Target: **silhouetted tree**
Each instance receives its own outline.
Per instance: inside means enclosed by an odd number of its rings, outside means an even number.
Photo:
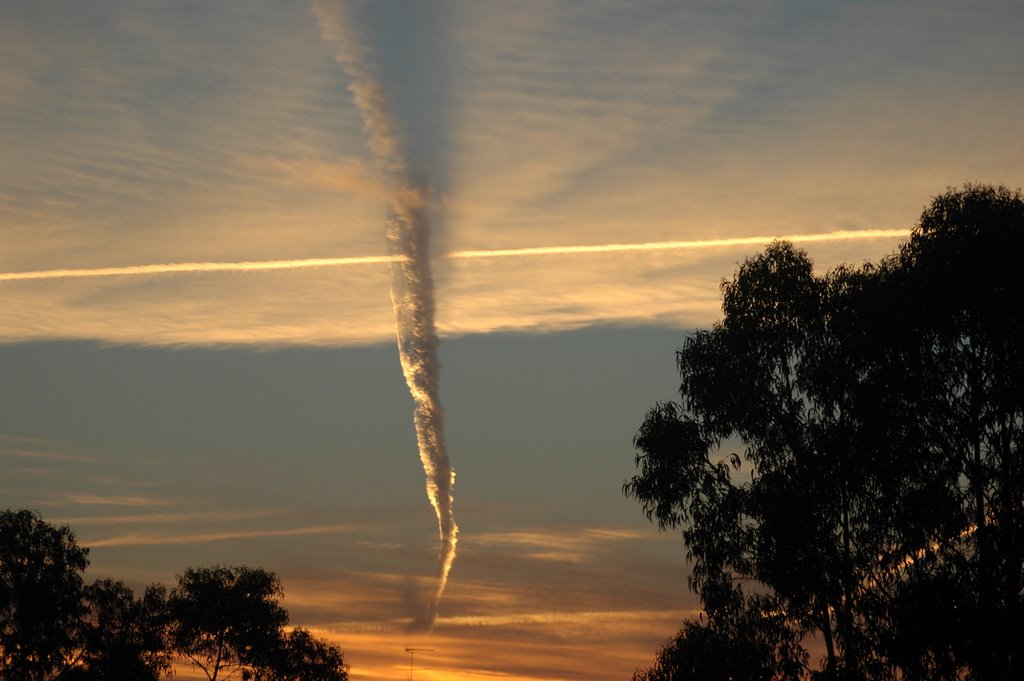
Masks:
[[[344,662],[342,652],[336,647],[322,640],[314,638],[309,631],[301,628],[296,628],[282,638],[279,646],[271,652],[264,664],[254,669],[251,677],[252,681],[348,681],[348,667]]]
[[[81,651],[77,666],[60,678],[70,681],[112,681],[129,678],[134,681],[155,681],[171,669],[172,660],[167,638],[169,622],[166,589],[158,584],[147,587],[142,598],[136,598],[131,589],[119,581],[106,579],[97,581],[85,589],[85,601],[87,609],[79,640]]]
[[[967,670],[980,679],[1021,678],[1022,558],[1024,554],[1024,468],[1020,446],[1024,420],[1024,324],[1018,308],[1024,291],[1024,197],[1007,189],[969,185],[936,198],[904,248],[877,266],[841,267],[817,276],[805,254],[782,242],[744,263],[723,289],[723,322],[688,337],[677,354],[681,401],[652,408],[636,437],[638,474],[623,487],[662,528],[681,527],[693,566],[692,587],[701,595],[708,620],[707,631],[685,630],[683,640],[704,641],[723,618],[719,584],[747,584],[748,595],[775,599],[795,633],[819,635],[826,647],[823,674],[830,678],[951,678]]]
[[[138,599],[125,583],[105,578],[85,587],[81,576],[87,566],[87,549],[78,547],[70,528],[49,526],[35,511],[7,511],[0,513],[0,681],[156,681],[171,671],[175,657],[190,663],[212,681],[240,678],[244,681],[348,681],[348,669],[340,649],[300,628],[285,632],[288,615],[278,601],[283,594],[277,575],[258,568],[242,567],[192,568],[179,577],[177,586],[169,595],[163,585],[150,585]]]
[[[799,678],[805,666],[807,655],[799,645],[799,637],[774,599],[761,597],[743,598],[739,591],[726,585],[717,585],[725,591],[716,595],[716,617],[712,620],[687,619],[680,631],[661,650],[652,668],[634,673],[633,681],[676,681],[687,679],[706,681],[779,681]]]
[[[210,681],[241,671],[245,679],[264,668],[272,668],[275,656],[282,645],[282,628],[288,621],[287,613],[278,602],[283,594],[279,579],[275,574],[258,568],[217,566],[210,568],[191,568],[179,577],[177,587],[170,593],[171,638],[174,651],[202,671]]]
[[[754,581],[770,589],[798,631],[818,633],[826,644],[826,668],[833,674],[862,656],[845,654],[848,649],[861,649],[864,618],[859,605],[863,580],[878,554],[857,535],[871,511],[871,472],[854,448],[856,428],[851,392],[837,389],[834,375],[820,381],[823,368],[831,365],[840,337],[830,323],[829,307],[845,289],[835,279],[816,277],[808,257],[790,245],[778,243],[743,264],[733,281],[723,285],[725,319],[713,329],[689,336],[676,357],[682,381],[680,404],[659,404],[648,415],[635,440],[640,472],[625,488],[662,527],[682,526],[693,563],[692,587],[703,596],[712,631],[721,617],[716,603],[708,599],[709,586],[724,582]],[[743,456],[721,450],[738,439],[744,445]],[[752,470],[746,480],[736,483],[733,475],[745,465]]]
[[[7,511],[0,513],[0,679],[7,681],[40,681],[56,678],[75,662],[82,617],[84,613],[82,574],[88,564],[87,549],[78,547],[73,533],[66,527],[56,528],[43,521],[37,513],[27,510]]]
[[[917,391],[909,393],[909,402],[918,404],[927,434],[915,455],[947,466],[944,495],[956,501],[957,523],[947,527],[928,547],[923,558],[940,581],[950,572],[970,599],[961,605],[960,622],[968,637],[961,655],[978,679],[1024,679],[1024,597],[1024,348],[1024,315],[1019,311],[1024,290],[1024,196],[1001,187],[970,185],[938,196],[922,216],[920,226],[898,255],[907,297],[905,331],[911,351],[901,358],[906,369],[900,376],[924,375],[928,381],[907,382]]]

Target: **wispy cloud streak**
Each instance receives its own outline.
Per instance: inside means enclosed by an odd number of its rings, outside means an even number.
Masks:
[[[767,244],[774,240],[808,243],[906,237],[911,233],[909,229],[868,229],[864,230],[842,230],[820,233],[765,235],[712,239],[578,245],[492,249],[460,250],[433,256],[437,259],[473,259],[531,257],[681,250],[696,250]],[[412,255],[413,250],[425,250],[429,240],[421,239],[423,243],[400,248],[390,255],[233,262],[191,262],[95,268],[61,269],[0,273],[0,281],[20,281],[71,278],[150,275],[183,273],[232,272],[354,266],[381,264],[402,265],[416,258],[429,258],[427,253]],[[426,220],[420,207],[422,192],[407,187],[408,197],[396,199],[396,214],[402,204],[407,225],[410,218]]]
[[[455,556],[458,529],[454,519],[452,491],[455,476],[444,442],[443,413],[439,397],[438,336],[435,321],[434,286],[431,271],[429,243],[430,233],[427,192],[411,175],[394,131],[388,96],[383,85],[370,68],[365,48],[350,29],[340,4],[321,1],[312,4],[324,39],[334,47],[336,60],[350,79],[349,89],[362,116],[371,149],[395,186],[386,233],[390,252],[393,257],[391,297],[396,317],[397,342],[404,375],[415,405],[414,418],[419,453],[426,477],[427,496],[437,515],[441,543],[435,592],[422,619],[413,622],[413,626],[427,630],[432,628]]]
[[[220,272],[264,270],[294,269],[318,267],[330,267],[392,263],[402,258],[395,256],[355,256],[353,257],[296,259],[286,260],[227,262],[192,262],[94,268],[66,269],[58,269],[35,271],[0,273],[0,281],[17,281],[68,278],[99,277],[188,273]]]
[[[318,535],[350,532],[354,528],[350,525],[328,525],[270,530],[231,531],[179,534],[174,535],[133,533],[100,539],[92,539],[87,542],[90,547],[136,546],[147,545],[175,545],[229,541],[242,539]]]
[[[65,498],[68,503],[80,505],[117,506],[166,506],[172,502],[166,500],[148,496],[134,495],[104,495],[89,493],[80,493],[78,494],[70,494]]]
[[[505,249],[462,250],[449,253],[444,257],[452,259],[507,258],[553,255],[598,254],[606,253],[704,249],[765,244],[775,240],[797,242],[816,242],[899,237],[909,236],[910,231],[906,229],[873,229],[869,230],[843,230],[814,234],[795,234],[772,236],[731,237],[716,239],[661,241],[652,242],[532,247]]]
[[[73,462],[92,463],[96,461],[94,458],[61,453],[57,452],[25,449],[20,448],[16,449],[0,448],[0,457],[12,457],[26,459],[46,460],[64,462]]]

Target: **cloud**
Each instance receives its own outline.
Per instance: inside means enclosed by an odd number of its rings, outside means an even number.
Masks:
[[[77,280],[71,285],[57,281],[24,283],[4,288],[6,314],[0,334],[7,342],[56,338],[87,338],[104,342],[155,345],[277,345],[298,344],[321,345],[367,345],[389,341],[395,329],[387,294],[390,277],[386,267],[370,266],[356,272],[329,268],[312,275],[297,271],[234,273],[211,273],[158,279],[135,278],[131,281]]]
[[[573,528],[569,529],[545,528],[544,529],[481,533],[474,534],[470,541],[474,545],[516,554],[517,557],[544,561],[552,560],[573,563],[583,563],[594,559],[597,551],[609,549],[609,545],[617,542],[642,539],[650,535],[647,531],[623,528]]]
[[[201,523],[221,521],[246,520],[267,517],[282,514],[282,509],[259,509],[240,511],[183,511],[179,512],[106,515],[60,517],[51,519],[52,523],[78,526],[107,525],[116,525]]]
[[[427,497],[437,516],[440,545],[438,558],[437,583],[433,596],[427,599],[426,614],[413,617],[412,628],[429,632],[434,623],[456,553],[458,530],[454,516],[452,491],[455,475],[445,444],[444,414],[440,399],[438,347],[439,341],[435,318],[436,307],[430,245],[431,228],[426,191],[419,180],[408,171],[408,164],[393,128],[390,98],[382,81],[372,69],[363,43],[350,28],[352,17],[344,12],[342,5],[324,1],[312,4],[324,38],[335,50],[335,58],[349,78],[348,88],[362,117],[375,157],[388,173],[394,187],[385,231],[390,253],[401,257],[392,263],[391,299],[395,315],[399,358],[414,405],[414,423],[420,457],[426,478]]]
[[[215,542],[225,542],[246,539],[276,537],[289,537],[353,532],[354,526],[350,524],[325,525],[276,529],[242,530],[231,530],[211,532],[191,532],[180,534],[146,533],[130,533],[104,538],[83,540],[83,544],[95,548],[121,546],[137,546],[176,545]]]
[[[364,155],[358,117],[340,92],[330,93],[337,80],[323,65],[317,32],[303,6],[294,12],[256,1],[245,6],[246,21],[238,21],[231,4],[191,8],[123,8],[115,13],[92,7],[86,30],[71,17],[10,7],[4,24],[7,33],[36,36],[10,64],[33,83],[31,94],[14,101],[0,113],[0,138],[8,152],[0,163],[0,214],[7,244],[0,260],[8,271],[46,262],[56,267],[209,260],[229,246],[243,260],[260,253],[284,258],[289,248],[308,253],[338,246],[340,230],[347,246],[362,240],[379,248],[382,241],[377,230],[343,227],[376,217],[378,199],[353,170]],[[303,174],[338,180],[346,169],[355,192],[330,191],[302,178]]]
[[[375,262],[390,256],[359,256],[290,261],[198,263],[140,266],[143,270],[164,273],[157,279],[139,273],[139,266],[115,269],[112,274],[133,275],[115,282],[109,270],[76,272],[75,281],[62,281],[62,271],[39,273],[40,280],[2,282],[8,314],[0,322],[0,337],[8,341],[60,338],[89,338],[111,343],[229,345],[361,345],[388,342],[395,332],[386,297],[390,279],[385,267]],[[577,328],[596,323],[657,323],[680,328],[710,324],[717,316],[720,303],[719,281],[730,274],[744,255],[758,250],[749,243],[769,240],[764,237],[739,237],[734,243],[691,251],[680,249],[600,252],[601,244],[556,249],[560,254],[513,258],[464,257],[438,260],[443,279],[437,288],[439,333],[450,336],[511,330],[545,332]],[[852,257],[879,257],[895,248],[898,238],[883,236],[841,244],[803,243],[823,268]]]
[[[409,657],[402,652],[408,647],[431,649],[414,658],[418,676],[461,680],[492,678],[514,681],[576,680],[585,681],[596,678],[627,677],[635,669],[650,663],[658,646],[678,627],[684,612],[620,610],[607,612],[543,613],[524,614],[517,618],[488,618],[451,622],[442,619],[429,639],[420,640],[395,631],[348,631],[330,627],[313,627],[315,633],[340,645],[346,653],[346,660],[366,681],[385,681],[408,673]]]
[[[882,239],[897,237],[906,238],[911,232],[906,229],[868,229],[864,230],[842,230],[813,234],[783,234],[772,236],[752,236],[680,241],[568,245],[491,249],[462,250],[430,256],[439,260],[448,260],[561,256],[711,249],[740,246],[761,246],[775,240],[791,241],[797,244],[839,241]],[[381,264],[408,265],[415,258],[405,255],[330,257],[281,260],[210,262],[188,262],[89,268],[45,270],[0,273],[0,281],[29,281],[129,276],[148,276],[174,274],[199,274],[215,272],[250,272],[332,267],[346,267]]]
[[[171,504],[169,500],[143,495],[105,495],[90,493],[72,493],[61,498],[68,503],[77,505],[96,506],[163,506]]]
[[[95,458],[69,454],[59,452],[23,449],[2,448],[0,451],[0,456],[28,459],[46,460],[53,461],[86,463],[95,462]]]
[[[392,194],[377,175],[364,161],[356,159],[334,162],[311,158],[283,159],[270,157],[253,161],[254,168],[277,171],[286,179],[301,185],[320,188],[333,192],[339,192],[358,195],[384,202],[391,198]]]
[[[22,444],[33,445],[44,445],[49,444],[47,440],[41,438],[8,434],[0,434],[0,440]]]
[[[607,624],[613,621],[618,622],[635,619],[640,620],[664,617],[664,610],[611,610],[609,611],[554,611],[526,612],[503,615],[471,615],[440,618],[440,625],[453,628],[458,627],[498,627],[512,625],[584,625]],[[690,613],[696,615],[697,609]]]
[[[695,605],[694,598],[687,599],[681,579],[679,593],[668,596],[663,589],[657,599],[635,600],[635,593],[629,590],[595,600],[564,588],[560,580],[549,586],[535,576],[521,581],[499,584],[478,581],[475,574],[465,575],[465,562],[460,562],[460,578],[450,585],[445,612],[429,637],[408,633],[400,594],[409,577],[378,568],[372,572],[355,572],[343,565],[317,571],[308,566],[281,570],[285,591],[285,603],[295,625],[309,628],[341,645],[353,667],[364,678],[388,677],[383,667],[402,664],[401,651],[406,647],[434,648],[437,653],[433,667],[448,674],[467,673],[469,669],[496,671],[511,663],[511,670],[523,665],[563,678],[566,669],[574,666],[582,678],[593,678],[585,673],[598,650],[614,641],[617,656],[601,673],[616,669],[625,674],[648,660],[661,642]],[[474,650],[495,645],[497,641],[518,647],[524,658],[511,662],[512,655],[482,659]],[[551,653],[553,641],[564,656],[558,661]],[[533,589],[536,593],[525,599],[523,592]],[[538,570],[551,571],[551,566],[538,565]],[[459,559],[467,558],[470,548]],[[656,560],[650,564],[660,570]]]
[[[1015,86],[1021,47],[1004,12],[972,7],[880,8],[885,31],[869,30],[861,7],[825,8],[795,16],[789,6],[764,6],[728,13],[715,6],[656,4],[624,10],[616,3],[538,3],[528,13],[514,5],[458,3],[447,10],[445,102],[424,105],[445,114],[444,148],[423,162],[444,169],[443,192],[432,199],[441,243],[434,252],[699,239],[910,227],[932,194],[967,180],[1022,184],[1024,94]],[[4,8],[0,138],[6,153],[0,161],[0,271],[55,270],[171,263],[288,260],[387,254],[379,223],[386,182],[376,176],[359,111],[344,88],[334,54],[307,8],[256,2],[239,17],[232,2],[179,12],[154,7],[99,13],[87,24],[14,6]],[[163,345],[361,345],[387,342],[392,334],[386,266],[354,272],[198,273],[157,280],[4,282],[0,341],[15,342],[60,338]],[[601,324],[708,325],[718,317],[718,285],[757,245],[694,253],[559,256],[549,262],[435,261],[438,330],[446,336],[512,330],[541,333]],[[897,238],[812,246],[819,265],[879,258],[898,245]],[[373,56],[385,64],[394,45],[379,45]],[[364,104],[378,101],[373,88],[357,93]],[[402,79],[381,69],[383,87]],[[404,130],[380,128],[394,139]]]

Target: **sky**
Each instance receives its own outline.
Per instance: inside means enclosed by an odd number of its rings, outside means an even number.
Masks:
[[[341,646],[356,681],[407,678],[409,647],[432,649],[416,656],[415,679],[627,680],[699,605],[686,588],[685,550],[678,536],[659,533],[620,489],[633,470],[632,437],[649,407],[675,396],[674,351],[689,330],[716,322],[721,281],[776,236],[794,237],[821,269],[876,259],[896,249],[932,196],[965,182],[1024,184],[1023,8],[1016,2],[396,2],[12,0],[0,8],[0,507],[38,509],[48,521],[70,524],[93,561],[86,576],[170,584],[188,566],[256,564],[281,575],[292,620]],[[457,555],[430,634],[407,630],[436,584],[439,527],[424,490],[410,395],[399,360],[386,223],[396,204],[396,179],[416,186],[429,239],[447,447],[456,476],[453,509],[460,529]],[[387,157],[358,97],[358,82],[374,83],[395,152]]]

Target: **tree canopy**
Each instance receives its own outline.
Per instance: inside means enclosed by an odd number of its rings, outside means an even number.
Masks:
[[[146,588],[141,598],[136,598],[132,590],[122,582],[111,579],[101,579],[86,587],[84,597],[86,611],[79,642],[81,649],[79,662],[70,673],[60,677],[75,681],[100,681],[110,679],[131,679],[135,681],[156,681],[163,674],[171,671],[173,656],[168,645],[167,632],[169,618],[166,589],[158,584]]]
[[[72,664],[84,612],[82,575],[88,564],[88,550],[77,546],[74,535],[69,528],[49,526],[36,512],[22,510],[0,513],[0,679],[15,681],[42,681],[53,677]]]
[[[662,528],[681,528],[693,568],[691,586],[702,598],[705,622],[687,624],[643,679],[713,678],[695,671],[657,676],[675,660],[715,653],[737,612],[749,619],[745,640],[782,626],[792,637],[772,637],[773,678],[817,677],[842,679],[945,678],[1011,679],[1023,677],[1024,583],[1024,318],[1018,310],[1024,289],[1024,197],[1003,187],[969,185],[934,198],[908,242],[881,263],[839,267],[817,275],[806,253],[780,242],[745,262],[723,288],[723,320],[688,337],[677,354],[681,399],[652,407],[635,437],[638,473],[623,487]],[[823,644],[822,661],[808,660],[805,647],[791,642],[812,636]]]
[[[88,549],[79,547],[70,528],[49,526],[35,511],[6,511],[0,514],[0,681],[148,681],[171,676],[175,662],[185,662],[202,671],[210,681],[348,681],[348,669],[340,649],[300,628],[285,630],[289,615],[280,603],[283,591],[279,578],[273,572],[251,567],[188,568],[178,579],[176,587],[170,591],[158,584],[147,586],[140,598],[123,582],[105,578],[85,585]]]
[[[342,653],[338,648],[322,640],[315,638],[309,631],[302,628],[294,628],[272,651],[272,660],[255,670],[250,678],[254,681],[347,681],[347,666],[344,662]]]

